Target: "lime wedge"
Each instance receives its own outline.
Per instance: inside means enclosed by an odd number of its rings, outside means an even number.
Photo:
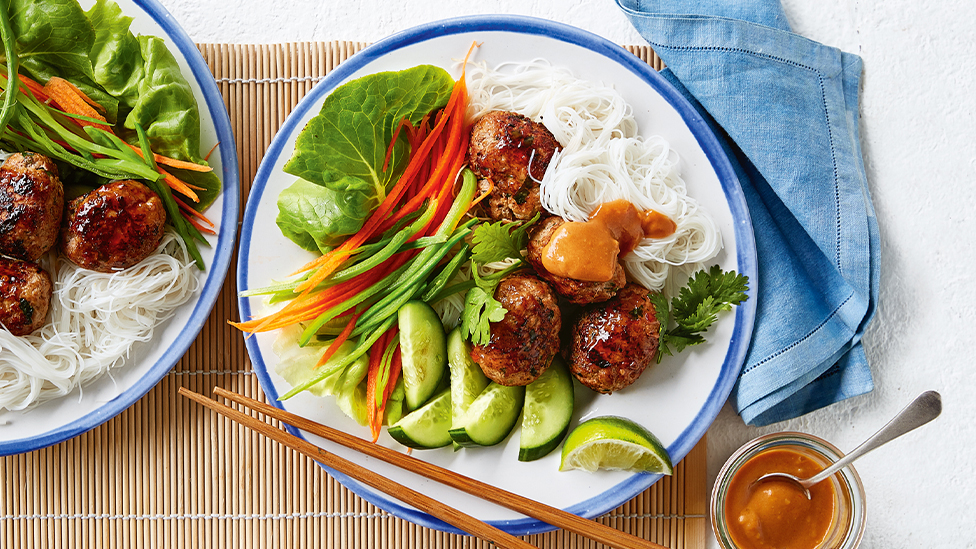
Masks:
[[[560,471],[580,469],[592,472],[599,469],[612,470],[626,470],[671,475],[673,468],[669,455],[659,440],[651,432],[631,420],[615,416],[605,416],[590,419],[576,427],[567,437],[563,447]]]

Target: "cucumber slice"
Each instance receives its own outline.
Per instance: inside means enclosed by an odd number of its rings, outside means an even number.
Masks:
[[[420,408],[406,415],[388,429],[389,434],[400,443],[410,447],[420,449],[437,448],[445,446],[452,442],[449,430],[451,423],[451,391],[444,391]]]
[[[447,344],[451,386],[452,414],[455,421],[451,427],[460,427],[457,421],[488,385],[490,381],[483,372],[480,366],[471,359],[471,345],[465,340],[460,328],[456,328],[448,336]]]
[[[408,410],[416,410],[435,394],[439,384],[447,372],[446,336],[440,319],[432,307],[421,301],[409,301],[398,310],[398,317],[402,372],[405,388],[405,400]]]
[[[504,386],[492,381],[488,386],[472,403],[461,417],[455,420],[454,426],[450,430],[450,437],[461,446],[489,446],[497,444],[506,438],[517,422],[524,400],[525,386]]]
[[[452,398],[452,416],[456,422],[451,427],[459,427],[455,420],[460,418],[472,403],[488,385],[490,381],[484,373],[479,365],[471,359],[471,345],[465,339],[459,326],[449,334],[447,343],[448,351],[448,360]],[[453,445],[455,452],[462,447],[456,441]]]
[[[521,424],[519,461],[532,461],[543,457],[556,448],[567,434],[572,417],[574,406],[574,389],[572,377],[563,359],[557,354],[549,368],[541,376],[526,387],[524,411]]]

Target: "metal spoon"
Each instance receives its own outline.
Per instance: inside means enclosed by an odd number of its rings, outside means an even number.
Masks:
[[[799,485],[804,490],[806,497],[810,499],[809,488],[829,477],[855,460],[872,450],[906,433],[915,429],[936,418],[942,411],[941,395],[934,391],[927,391],[918,397],[869,439],[834,464],[808,479],[800,479],[795,476],[784,473],[769,473],[758,478],[754,484],[773,479],[783,479],[791,481]]]

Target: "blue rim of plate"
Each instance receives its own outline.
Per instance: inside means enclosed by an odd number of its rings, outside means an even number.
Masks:
[[[238,289],[247,290],[249,248],[256,209],[278,157],[301,121],[324,96],[360,69],[391,51],[446,35],[495,31],[542,36],[586,48],[621,65],[641,78],[674,107],[691,130],[719,178],[733,217],[737,249],[738,272],[747,275],[751,282],[750,295],[755,295],[757,276],[756,251],[751,220],[739,182],[722,146],[706,122],[685,98],[651,67],[620,46],[587,31],[557,22],[525,16],[499,15],[482,15],[441,20],[409,29],[375,43],[339,65],[305,96],[289,115],[273,140],[256,174],[244,212],[238,261]],[[751,338],[756,308],[755,299],[750,299],[736,308],[734,330],[719,377],[704,407],[667,450],[677,464],[702,437],[725,403],[737,378]],[[455,527],[364,486],[345,475],[323,466],[331,476],[356,494],[393,515],[423,526],[447,532],[467,534]],[[601,494],[565,509],[570,512],[588,518],[602,515],[637,495],[656,481],[660,475],[636,474]],[[255,338],[246,338],[245,343],[260,383],[270,402],[283,409]],[[553,526],[534,518],[488,522],[492,525],[514,535],[528,535],[554,530]],[[248,318],[252,315],[249,298],[239,298],[240,318]],[[301,437],[299,429],[288,426],[289,432]]]
[[[207,277],[198,299],[185,326],[170,346],[141,379],[115,398],[87,414],[59,428],[31,437],[0,442],[0,456],[32,451],[59,443],[91,430],[121,413],[151,390],[172,368],[185,353],[200,332],[223,286],[234,250],[239,209],[239,180],[236,147],[229,117],[219,90],[205,61],[196,46],[165,8],[155,0],[132,0],[162,28],[166,36],[184,57],[205,98],[206,106],[216,130],[222,164],[222,217],[213,260],[207,267]]]

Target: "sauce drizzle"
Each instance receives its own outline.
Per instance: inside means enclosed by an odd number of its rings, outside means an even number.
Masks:
[[[618,257],[629,253],[645,238],[665,238],[675,232],[677,225],[670,217],[654,210],[641,211],[628,201],[620,199],[602,204],[586,222],[566,222],[556,228],[548,243],[542,250],[542,264],[553,275],[585,281],[604,282],[611,280]]]

